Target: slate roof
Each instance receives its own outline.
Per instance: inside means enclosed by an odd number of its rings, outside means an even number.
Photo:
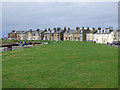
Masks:
[[[29,30],[27,31],[15,31],[15,33],[19,33],[20,34],[24,33],[25,34],[29,32],[31,32],[33,34],[37,33],[35,32],[41,33],[45,30],[38,30],[40,31],[36,30]],[[9,32],[12,33],[14,32]]]
[[[111,30],[108,32],[108,30],[104,30],[107,31],[107,32],[96,32],[96,34],[110,34],[112,32],[114,32],[114,30]]]
[[[65,33],[77,34],[75,33],[80,34],[81,34],[82,29],[81,31],[81,29],[77,30],[73,29],[74,30],[67,30]]]
[[[97,33],[97,30],[89,30],[91,31],[87,31],[87,33],[93,33],[91,34]]]
[[[64,29],[59,29],[61,30],[49,30],[43,33],[60,33],[64,31]]]
[[[41,33],[45,30],[38,30],[40,31],[34,30],[32,30],[31,33],[36,33],[36,32]]]
[[[66,31],[64,32],[66,33],[71,33],[75,30],[68,30]]]

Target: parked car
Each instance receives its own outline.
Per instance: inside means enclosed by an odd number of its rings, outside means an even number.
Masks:
[[[95,42],[93,40],[89,40],[89,42]]]
[[[112,43],[108,43],[108,45],[120,45],[120,41],[113,41]]]
[[[120,41],[113,41],[112,44],[116,45],[120,45]]]

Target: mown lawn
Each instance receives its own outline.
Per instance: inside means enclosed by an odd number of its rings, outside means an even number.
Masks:
[[[117,88],[118,86],[118,48],[114,47],[110,47],[102,44],[96,44],[89,42],[80,42],[70,41],[72,42],[66,41],[61,41],[57,43],[53,43],[46,45],[38,45],[37,47],[27,48],[24,49],[11,51],[3,52],[2,63],[2,70],[3,68],[2,77],[2,84],[3,88]]]

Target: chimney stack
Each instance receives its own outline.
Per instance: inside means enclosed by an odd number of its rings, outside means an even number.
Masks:
[[[15,30],[12,30],[12,32],[15,32]]]
[[[101,28],[99,26],[98,31],[98,33],[101,33]]]
[[[87,27],[87,30],[89,30],[89,27]]]
[[[56,30],[56,28],[52,28],[55,30]]]
[[[40,29],[37,29],[37,31],[38,33]]]
[[[32,29],[30,29],[30,32],[32,32]]]
[[[84,30],[84,27],[82,27],[82,30]]]
[[[48,31],[50,31],[50,28],[48,28]]]
[[[98,29],[99,30],[101,30],[100,26]]]
[[[80,27],[76,27],[76,30],[80,29],[78,28]]]
[[[65,32],[66,31],[66,27],[64,27]]]
[[[70,28],[67,29],[70,30]]]
[[[57,30],[58,30],[62,29],[58,27]]]
[[[46,27],[45,30],[46,31],[47,31]]]
[[[92,28],[92,31],[96,29],[94,28]]]

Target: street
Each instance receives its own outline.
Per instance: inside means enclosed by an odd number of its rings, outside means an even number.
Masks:
[[[120,45],[112,45],[113,46],[111,47],[116,47],[120,48]],[[110,45],[108,45],[108,46],[112,46]]]

